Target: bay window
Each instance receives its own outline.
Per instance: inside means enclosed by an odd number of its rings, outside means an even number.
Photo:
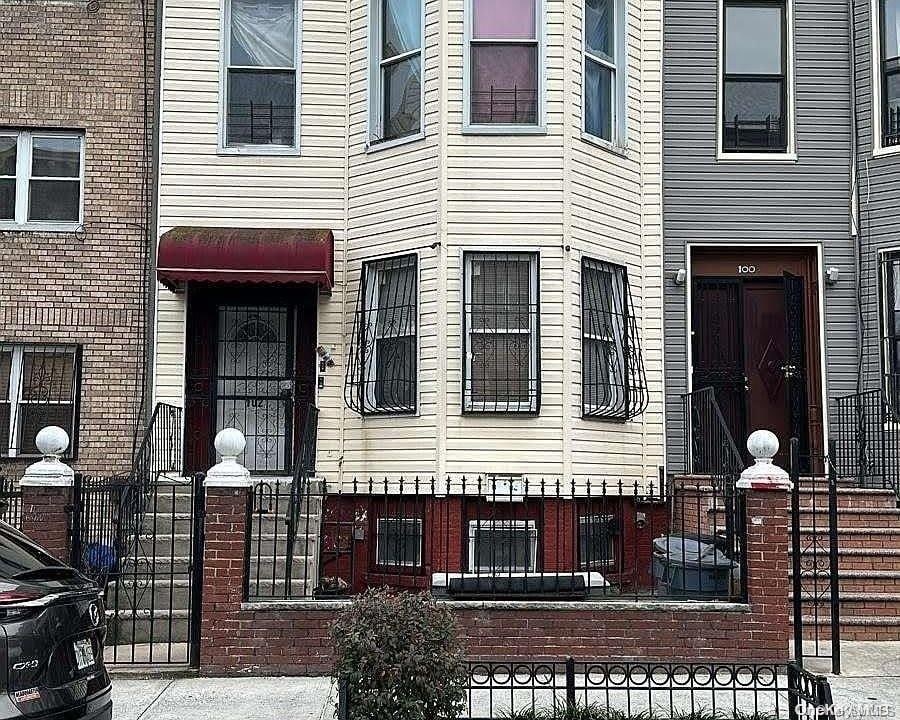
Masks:
[[[537,126],[540,121],[541,97],[541,0],[469,0],[468,75],[469,92],[467,126]]]
[[[622,140],[620,127],[624,112],[624,12],[622,0],[586,0],[584,8],[585,17],[583,83],[584,131],[588,134],[609,142]]]
[[[374,0],[372,8],[372,54],[370,140],[373,144],[416,134],[422,131],[422,57],[423,33],[422,0]]]
[[[484,253],[464,253],[464,410],[479,412],[537,412],[539,403],[538,255],[533,253],[496,252]]]
[[[728,152],[786,152],[788,145],[788,51],[789,35],[786,0],[724,0],[722,115],[722,150]]]
[[[72,456],[77,433],[76,402],[79,378],[79,364],[80,354],[77,347],[65,345],[11,344],[3,342],[0,346],[0,453],[11,457],[39,455],[35,440],[38,431],[49,425],[56,425],[65,429],[71,440],[66,456]]]
[[[880,40],[881,54],[880,63],[882,106],[882,146],[887,147],[900,146],[900,0],[880,0],[880,25],[881,31]]]
[[[224,145],[228,147],[243,146],[291,147],[296,146],[298,38],[297,31],[299,16],[298,0],[226,0],[225,121]]]
[[[0,131],[0,227],[49,230],[70,230],[82,223],[83,173],[83,136],[79,133],[48,131]]]

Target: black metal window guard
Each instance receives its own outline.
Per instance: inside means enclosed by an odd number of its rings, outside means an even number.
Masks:
[[[345,381],[345,403],[352,409],[363,414],[412,413],[417,408],[417,364],[418,300],[417,255],[411,254],[366,262],[362,267]]]
[[[471,123],[476,124],[500,124],[533,125],[537,123],[538,115],[538,91],[533,88],[496,88],[492,86],[488,91],[471,91]]]
[[[900,31],[888,16],[888,0],[879,0],[879,16],[881,59],[882,124],[882,146],[887,147],[894,147],[900,145],[900,53]],[[892,47],[895,53],[890,57],[888,53]],[[889,37],[889,33],[893,33],[893,37]]]
[[[540,389],[539,267],[538,253],[500,252],[465,252],[464,256],[463,327],[464,348],[463,357],[463,408],[464,412],[535,413],[539,411]]]
[[[645,410],[650,401],[633,303],[626,267],[583,257],[581,265],[582,303],[582,392],[583,414],[587,417],[612,418],[626,420],[637,416]]]
[[[35,444],[36,432],[49,425],[57,425],[66,430],[71,441],[65,457],[74,457],[77,443],[81,348],[74,345],[0,343],[0,458],[32,457],[40,454]]]
[[[497,718],[572,718],[576,717],[619,718],[678,718],[707,717],[721,720],[742,718],[746,720],[788,718],[792,720],[834,718],[831,688],[826,677],[811,674],[795,663],[770,664],[712,662],[618,661],[614,660],[578,661],[570,657],[560,661],[537,661],[518,659],[501,662],[471,661],[468,666],[468,679],[464,687],[465,706],[459,720],[493,720]],[[353,686],[347,677],[339,679],[338,720],[362,720],[353,708]]]
[[[295,105],[283,105],[263,101],[244,103],[232,102],[228,103],[228,145],[250,144],[255,145],[293,145],[295,130]]]
[[[343,597],[377,586],[430,592],[451,599],[681,600],[688,599],[744,601],[746,529],[744,495],[731,484],[705,486],[649,481],[561,481],[506,477],[472,478],[365,479],[332,484],[318,478],[295,486],[276,481],[256,485],[249,508],[246,595],[251,600]]]

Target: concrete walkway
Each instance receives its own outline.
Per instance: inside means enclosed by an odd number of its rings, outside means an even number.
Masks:
[[[286,720],[332,720],[334,709],[334,690],[330,678],[208,678],[140,679],[126,674],[114,677],[114,720]],[[900,642],[848,642],[843,644],[843,675],[829,677],[836,706],[846,709],[845,718],[871,718],[875,720],[900,720]],[[829,664],[812,659],[806,663],[811,671],[826,673]],[[886,713],[877,709],[892,708]]]

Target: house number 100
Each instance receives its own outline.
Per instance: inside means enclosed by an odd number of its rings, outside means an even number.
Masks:
[[[739,274],[755,274],[757,271],[757,267],[754,265],[739,265],[737,269]]]

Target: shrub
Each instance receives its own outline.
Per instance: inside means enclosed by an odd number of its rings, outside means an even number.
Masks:
[[[331,631],[335,649],[335,675],[346,681],[351,720],[436,720],[456,718],[464,709],[467,674],[463,648],[457,637],[457,626],[449,610],[439,606],[426,594],[396,593],[377,588],[357,597],[332,625]]]

